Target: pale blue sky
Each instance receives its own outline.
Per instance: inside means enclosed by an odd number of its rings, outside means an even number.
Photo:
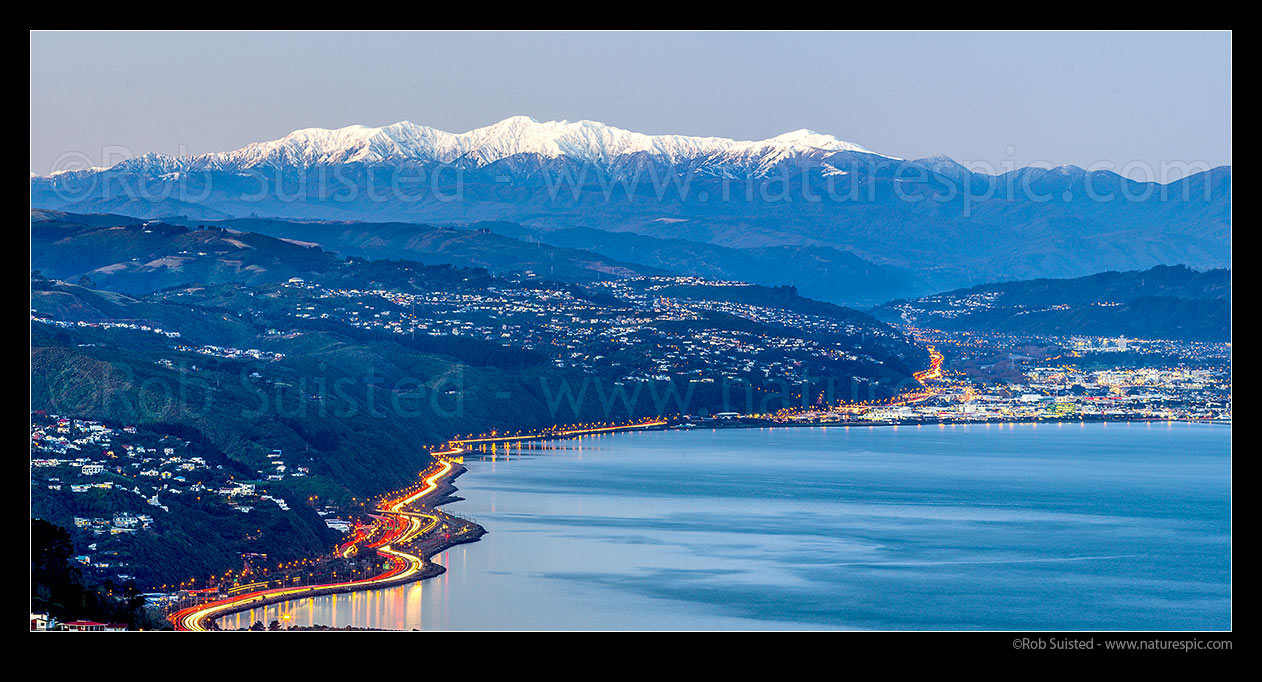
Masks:
[[[31,33],[31,170],[45,174],[69,154],[82,154],[99,164],[107,154],[157,152],[172,154],[223,151],[306,127],[373,126],[408,120],[459,133],[518,113],[540,119],[590,119],[645,133],[673,133],[759,139],[804,127],[827,133],[885,154],[907,158],[944,154],[970,165],[1076,164],[1082,166],[1201,162],[1216,166],[1231,162],[1231,35],[1225,32],[1043,33],[872,32],[868,33],[563,33],[497,32],[483,33],[157,33]]]

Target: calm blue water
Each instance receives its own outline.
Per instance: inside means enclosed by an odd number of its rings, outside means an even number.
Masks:
[[[452,549],[437,559],[450,570],[437,579],[401,588],[294,602],[224,620],[227,628],[286,615],[290,622],[410,629],[1225,629],[1231,627],[1231,431],[1229,425],[1123,424],[786,429],[632,433],[556,443],[558,450],[497,452],[493,460],[465,459],[470,472],[457,481],[466,500],[446,508],[481,522],[490,532],[481,542]]]

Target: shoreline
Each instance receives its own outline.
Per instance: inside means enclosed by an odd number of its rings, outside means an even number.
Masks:
[[[1017,417],[1005,419],[972,419],[932,420],[928,419],[888,420],[846,420],[814,421],[751,417],[703,418],[696,421],[679,419],[660,418],[651,423],[564,433],[545,433],[514,436],[482,437],[448,441],[460,444],[467,448],[464,452],[486,452],[486,446],[505,445],[517,443],[575,440],[588,436],[617,432],[782,428],[833,427],[873,427],[978,425],[1124,423],[1177,423],[1231,426],[1231,421],[1215,420],[1173,419],[1152,417],[1091,416],[1093,417],[1063,418]]]
[[[770,419],[758,420],[747,418],[735,418],[698,423],[678,422],[664,426],[621,430],[628,432],[731,430],[856,427],[857,428],[943,426],[954,426],[1036,424],[1059,425],[1113,423],[1162,423],[1199,424],[1231,427],[1231,421],[1151,418],[1103,418],[1051,419],[1029,418],[957,420],[904,420],[900,421],[878,420],[798,421],[789,422]],[[486,445],[506,445],[517,443],[577,440],[590,435],[604,435],[599,433],[583,433],[570,435],[542,435],[523,437],[488,438],[461,442],[476,442],[478,446],[469,448],[466,452],[486,453]]]
[[[478,613],[480,608],[472,612],[460,608],[460,604],[474,606],[473,596],[492,587],[487,579],[495,578],[486,572],[497,572],[489,569],[512,570],[511,566],[505,566],[506,556],[501,556],[497,563],[487,563],[487,552],[503,555],[502,551],[492,552],[491,546],[479,550],[475,548],[466,562],[453,557],[458,563],[452,572],[451,588],[457,588],[449,593],[446,587],[441,591],[442,597],[434,603],[427,593],[426,600],[416,602],[424,607],[414,610],[408,598],[417,588],[402,589],[374,594],[373,600],[384,599],[384,603],[394,608],[383,612],[390,617],[380,618],[381,612],[371,609],[365,612],[357,601],[354,608],[345,602],[338,602],[335,608],[332,600],[303,603],[294,614],[295,621],[306,623],[311,612],[314,623],[352,623],[358,626],[376,627],[389,630],[396,627],[399,632],[421,628],[420,613],[425,613],[424,629],[436,628],[440,630],[484,627],[489,621],[485,614]],[[1086,428],[1052,429],[1044,434],[1033,426],[1030,432],[1018,427],[1015,433],[1025,432],[1026,436],[1017,436],[1035,444],[1051,442],[1071,443],[1129,442],[1128,434],[1142,436],[1152,439],[1145,441],[1151,443],[1172,442],[1184,433],[1200,433],[1202,438],[1211,438],[1220,443],[1231,434],[1222,434],[1220,430],[1202,431],[1190,428],[1180,429],[1171,427],[1151,429],[1149,425],[1136,422],[1132,428],[1121,429],[1121,423],[1113,427],[1120,430],[1107,429],[1107,424],[1099,425],[1101,430],[1096,431],[1094,426]],[[641,438],[583,439],[595,451],[610,448],[618,454],[629,458],[628,464],[636,460],[637,451],[663,450],[670,453],[692,449],[694,444],[704,446],[711,441],[710,435],[675,437],[663,434]],[[945,439],[944,443],[957,443],[962,452],[968,450],[968,444],[976,437],[989,439],[983,442],[998,442],[993,439],[1007,439],[1010,428],[991,428],[943,430],[938,428],[905,430],[903,438],[910,437],[914,439]],[[535,494],[535,500],[544,501],[552,485],[548,481],[556,482],[558,474],[563,479],[567,478],[564,472],[573,470],[550,470],[547,475],[540,477],[536,474],[527,476],[532,485],[522,486],[521,480],[506,474],[514,469],[511,465],[503,468],[503,463],[510,462],[500,457],[501,470],[507,477],[508,487]],[[464,465],[476,475],[478,481],[465,481],[473,487],[466,489],[473,497],[468,498],[476,501],[479,509],[489,502],[487,495],[488,491],[479,481],[490,471],[490,444],[485,460],[475,455],[470,459],[471,453],[464,453]],[[887,440],[882,434],[896,440],[900,438],[894,431],[870,431],[843,436],[841,431],[836,431],[836,436],[831,439],[822,429],[813,436],[801,435],[806,441],[795,438],[792,442],[811,444],[821,439],[836,441],[836,437],[846,440],[859,439],[858,443],[869,443]],[[551,460],[554,456],[562,460],[572,459],[573,455],[565,453],[527,452],[523,443],[523,458],[519,462],[525,462],[534,457]],[[549,507],[539,507],[527,503],[526,508],[520,509],[514,504],[509,507],[501,506],[500,511],[523,511],[545,517],[553,513]],[[717,452],[723,452],[724,444],[733,445],[754,438],[756,434],[735,433],[720,441]],[[581,447],[579,442],[565,443],[560,441],[542,446],[565,450]],[[514,545],[519,551],[530,552],[536,543],[528,538],[520,537],[521,545]],[[1062,456],[1065,450],[1057,448],[1044,448],[1045,452],[1057,457],[1057,449]],[[504,590],[496,584],[494,594],[510,595],[515,592]],[[615,487],[603,491],[605,495],[617,495],[619,491]],[[446,609],[450,609],[452,618],[459,616],[458,620],[447,621]],[[761,438],[777,439],[769,429]],[[508,583],[521,589],[529,587],[526,583]],[[754,447],[764,453],[776,452],[765,447]],[[555,571],[561,564],[554,563],[544,565]],[[468,576],[463,576],[462,564],[468,564]],[[430,614],[444,613],[443,618],[435,620]],[[541,595],[560,596],[548,591],[541,591]],[[785,502],[792,508],[797,504],[790,499]],[[533,622],[527,612],[524,622]],[[782,451],[792,457],[792,449]],[[594,460],[600,460],[600,453],[596,452]],[[497,483],[491,487],[501,488],[503,484]],[[517,536],[516,531],[511,528],[507,531]],[[638,491],[652,496],[652,491]],[[480,467],[474,465],[475,460],[482,463]],[[603,509],[600,504],[595,504],[597,510]],[[687,472],[688,467],[676,472]],[[1039,439],[1041,433],[1048,438]],[[778,438],[787,438],[791,433]],[[440,608],[433,604],[444,604]],[[499,527],[499,522],[491,524]],[[475,551],[480,557],[474,557]],[[1114,435],[1108,436],[1111,431]]]
[[[991,419],[924,420],[859,420],[803,421],[788,422],[773,420],[752,421],[735,417],[729,421],[717,420],[701,423],[690,423],[674,425],[658,430],[733,429],[762,428],[843,427],[929,426],[934,425],[952,426],[957,425],[1055,424],[1118,423],[1181,423],[1231,426],[1231,421],[1215,420],[1171,419],[1151,417],[1107,417],[1064,419],[1027,418]]]
[[[456,463],[440,476],[427,480],[434,487],[424,495],[438,495],[433,501],[423,506],[427,513],[397,511],[402,515],[414,518],[420,516],[446,521],[458,520],[469,529],[458,534],[439,537],[432,542],[422,537],[411,541],[419,545],[415,555],[422,563],[416,572],[394,578],[374,579],[371,586],[361,584],[314,585],[300,592],[257,598],[237,604],[225,604],[217,608],[215,613],[197,622],[207,630],[217,630],[217,622],[225,617],[281,603],[315,597],[391,588],[435,577],[446,573],[446,566],[428,561],[434,556],[452,547],[479,541],[488,531],[475,522],[443,512],[435,507],[463,499],[453,495],[458,488],[452,482],[468,470],[462,463]],[[387,545],[384,549],[393,556],[396,552]]]
[[[514,437],[491,437],[449,442],[460,443],[459,449],[446,451],[442,454],[484,452],[487,445],[505,444],[514,442],[579,440],[586,436],[623,431],[690,431],[695,430],[833,427],[875,427],[981,425],[1123,423],[1176,423],[1232,426],[1230,421],[1147,418],[1101,417],[1097,418],[1058,419],[1018,418],[1005,420],[987,419],[942,421],[914,420],[901,421],[871,420],[800,422],[734,419],[699,424],[659,420],[651,426],[638,425],[587,432],[546,434]],[[312,586],[304,593],[268,597],[223,609],[205,622],[212,630],[221,618],[281,603],[320,596],[387,589],[440,576],[448,570],[443,565],[429,562],[430,558],[455,546],[479,541],[488,531],[475,522],[441,511],[437,507],[465,499],[454,494],[459,490],[453,481],[468,471],[462,462],[452,461],[450,469],[441,475],[427,481],[431,487],[423,496],[433,496],[433,500],[423,507],[429,514],[399,511],[402,515],[439,517],[464,523],[469,529],[454,536],[447,536],[431,543],[419,538],[420,549],[416,552],[424,564],[416,573],[379,581],[368,587],[356,584],[320,586]]]

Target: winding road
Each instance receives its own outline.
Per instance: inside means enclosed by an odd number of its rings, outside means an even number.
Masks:
[[[436,529],[443,520],[437,515],[419,511],[408,511],[408,507],[437,491],[441,482],[455,469],[455,458],[463,454],[468,445],[533,440],[648,428],[667,425],[666,419],[655,418],[624,425],[586,425],[575,428],[553,429],[531,434],[497,435],[448,441],[447,449],[432,453],[436,466],[422,475],[422,485],[416,490],[382,502],[373,518],[377,521],[367,529],[358,526],[354,538],[336,548],[333,554],[346,559],[360,551],[360,545],[380,528],[382,534],[365,545],[387,559],[385,571],[376,576],[358,580],[298,587],[280,587],[249,592],[181,609],[169,617],[177,631],[207,631],[215,619],[225,615],[295,598],[387,587],[418,579],[429,564],[424,556],[400,548]]]
[[[239,595],[183,609],[170,616],[176,630],[193,631],[207,631],[214,619],[227,614],[286,599],[389,586],[415,579],[427,566],[426,558],[397,548],[433,531],[441,521],[438,516],[421,512],[408,512],[406,508],[436,491],[440,481],[452,471],[454,464],[448,457],[460,453],[460,448],[436,454],[438,467],[424,477],[422,486],[417,491],[402,497],[384,502],[379,510],[386,521],[386,530],[381,537],[368,545],[388,560],[385,572],[376,576],[359,580],[300,587],[267,589]],[[350,556],[350,549],[345,544],[337,551],[342,557]]]

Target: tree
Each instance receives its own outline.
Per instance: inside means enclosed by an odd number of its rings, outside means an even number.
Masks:
[[[105,622],[126,622],[130,628],[159,629],[166,625],[165,617],[146,607],[144,598],[130,586],[122,587],[107,581],[98,584],[86,580],[72,560],[74,549],[69,531],[42,519],[31,519],[31,591],[33,611],[46,612],[59,620],[89,619]]]
[[[67,530],[41,519],[33,519],[31,527],[31,566],[33,609],[40,611],[46,611],[57,616],[66,616],[69,611],[82,603],[84,598],[79,572],[70,562],[74,552],[70,534]]]

